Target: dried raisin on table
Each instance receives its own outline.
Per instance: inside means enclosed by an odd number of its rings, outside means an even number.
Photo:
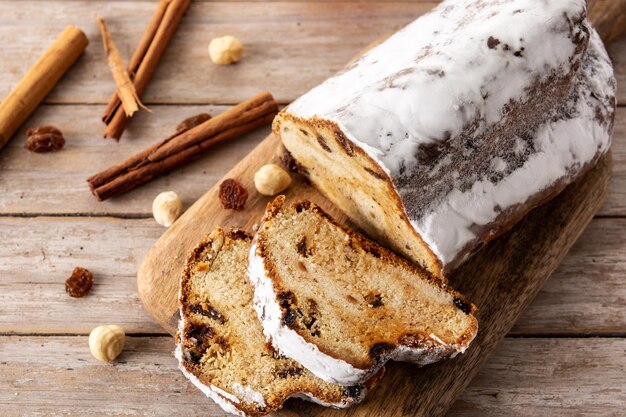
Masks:
[[[65,140],[61,131],[57,128],[53,126],[44,126],[30,129],[26,132],[27,138],[25,148],[32,152],[41,153],[57,151],[63,148],[65,143]]]
[[[85,296],[93,286],[93,274],[88,270],[84,268],[80,267],[76,267],[73,272],[71,276],[66,280],[65,284],[66,288],[66,292],[72,297],[76,297],[77,298]]]
[[[223,207],[226,209],[230,209],[240,211],[244,208],[248,195],[248,193],[244,187],[237,181],[233,179],[226,179],[220,184],[219,191],[219,197]]]

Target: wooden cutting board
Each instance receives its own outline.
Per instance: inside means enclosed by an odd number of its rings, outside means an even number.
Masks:
[[[509,232],[492,242],[450,276],[451,286],[463,293],[478,307],[479,334],[466,353],[454,359],[422,368],[407,364],[389,363],[387,375],[365,402],[347,410],[332,410],[299,400],[290,400],[286,408],[274,414],[282,416],[372,416],[443,416],[502,340],[589,223],[605,199],[611,172],[611,156],[609,152],[581,179],[568,187],[555,199],[531,212]],[[270,198],[256,193],[252,176],[263,165],[276,160],[281,148],[279,139],[271,134],[224,177],[238,179],[250,193],[244,211],[236,212],[222,208],[217,193],[219,182],[192,206],[167,230],[146,255],[138,273],[138,291],[144,306],[160,325],[173,335],[178,321],[177,297],[179,276],[186,258],[192,248],[216,226],[245,228],[250,231],[259,221]],[[620,11],[626,9],[626,0],[599,1],[590,6],[590,19],[594,21],[605,41],[614,39],[624,26],[616,20],[624,16]],[[347,223],[346,217],[318,192],[297,176],[286,193],[288,202],[299,199],[308,199],[318,204],[341,223]]]

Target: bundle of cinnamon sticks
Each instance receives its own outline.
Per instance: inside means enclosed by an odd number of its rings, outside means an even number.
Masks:
[[[186,131],[176,133],[140,152],[125,161],[91,177],[87,181],[93,194],[101,201],[128,191],[154,178],[170,172],[194,159],[210,148],[219,143],[236,137],[270,123],[278,111],[278,104],[269,92],[263,92]]]
[[[155,71],[158,63],[162,56],[178,25],[189,5],[190,0],[161,0],[158,5],[137,47],[128,64],[128,72],[133,82],[137,95],[141,96]],[[106,107],[102,117],[103,122],[107,125],[103,137],[119,140],[127,125],[129,118],[121,105],[117,91],[111,98]]]

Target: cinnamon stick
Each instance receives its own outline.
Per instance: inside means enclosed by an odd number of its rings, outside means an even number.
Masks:
[[[133,78],[133,83],[138,96],[141,97],[156,68],[184,13],[188,7],[191,0],[171,0],[167,1],[161,1],[144,35],[136,52],[137,57],[142,55],[140,49],[144,48],[147,43],[149,44],[138,66],[135,74]],[[104,118],[107,126],[104,132],[104,137],[119,140],[127,125],[129,119],[119,105],[107,105],[107,109],[113,108],[110,118]],[[153,26],[160,17],[157,27],[155,31]],[[152,31],[154,34],[150,42],[148,42]]]
[[[172,0],[161,0],[154,12],[149,23],[140,40],[138,45],[129,61],[127,69],[131,79],[133,79],[157,31],[162,20],[168,5]],[[108,124],[112,117],[116,109],[121,103],[119,98],[116,92],[114,92],[105,109],[102,116],[102,121],[106,124]]]
[[[88,44],[88,39],[82,31],[74,26],[68,26],[47,50],[29,70],[4,100],[0,104],[0,149],[4,146],[19,127],[36,108],[83,52]]]
[[[103,18],[96,16],[96,21],[100,30],[104,48],[107,57],[107,61],[111,71],[117,87],[117,95],[122,103],[126,116],[131,117],[141,107],[145,109],[138,96],[126,68],[124,67],[122,59]]]
[[[278,111],[278,104],[269,92],[264,92],[247,100],[187,131],[176,133],[138,153],[121,163],[113,166],[91,177],[87,181],[93,194],[101,201],[128,191],[152,179],[170,172],[196,158],[210,148],[219,143],[232,139],[271,122]]]

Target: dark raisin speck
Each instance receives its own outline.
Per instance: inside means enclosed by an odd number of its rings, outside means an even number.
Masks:
[[[296,315],[292,310],[288,310],[288,311],[284,313],[282,323],[288,327],[292,327],[295,325],[296,319]]]
[[[287,378],[291,376],[297,376],[302,374],[304,369],[300,368],[289,368],[287,369],[279,370],[276,375],[280,378]]]
[[[490,35],[487,41],[487,44],[490,49],[495,49],[497,45],[501,44],[500,43],[500,41],[498,39],[491,36]]]
[[[307,248],[306,236],[304,236],[297,242],[296,247],[298,254],[306,258],[310,255],[310,251]]]
[[[374,345],[370,348],[369,355],[373,358],[378,362],[382,360],[382,356],[386,352],[391,350],[395,347],[394,346],[388,343],[382,342]]]
[[[382,296],[383,295],[371,292],[367,294],[364,298],[367,303],[368,307],[373,308],[377,308],[383,306],[384,304],[382,300]]]
[[[215,332],[213,328],[209,326],[196,324],[191,324],[186,330],[186,338],[189,339],[194,338],[197,342],[197,344],[201,344],[204,337],[208,337],[210,338],[214,336]]]
[[[458,308],[466,314],[470,314],[471,310],[471,305],[467,303],[461,299],[457,297],[454,297],[453,301],[456,307]]]
[[[225,319],[223,315],[209,304],[207,303],[203,303],[201,304],[195,304],[190,306],[190,311],[196,314],[198,314],[217,321],[221,324],[225,324]]]
[[[321,135],[317,135],[316,138],[321,148],[327,152],[331,153],[332,151],[325,140]]]
[[[345,395],[350,398],[360,398],[362,394],[362,387],[357,385],[346,387],[345,386],[344,391]]]

